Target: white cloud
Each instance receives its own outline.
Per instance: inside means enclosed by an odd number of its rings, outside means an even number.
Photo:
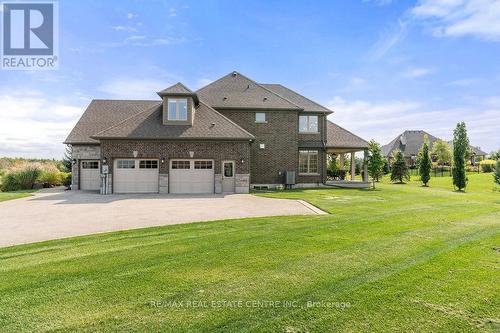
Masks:
[[[46,98],[44,94],[38,93],[30,94],[29,96],[11,93],[2,93],[0,97],[0,156],[21,157],[58,158],[62,157],[64,150],[63,142],[81,114],[88,100],[83,101],[79,99],[71,100],[55,98]]]
[[[453,86],[457,86],[462,87],[471,86],[479,82],[481,80],[474,78],[466,78],[464,79],[460,79],[452,81],[447,85]]]
[[[134,32],[135,32],[138,30],[134,27],[130,26],[116,25],[117,26],[112,26],[111,28],[116,31]]]
[[[155,93],[171,85],[171,83],[155,79],[145,79],[123,78],[119,78],[103,83],[99,88],[99,90],[105,93],[108,97],[122,99],[160,99]]]
[[[131,13],[127,13],[127,19],[130,19],[128,20],[136,18],[138,15],[134,13],[130,12]]]
[[[397,28],[393,32],[383,34],[379,39],[372,47],[368,54],[369,58],[373,60],[377,60],[381,59],[398,43],[406,37],[407,33],[407,27],[410,22],[399,18]]]
[[[500,148],[500,138],[498,134],[500,119],[500,97],[492,97],[479,102],[475,105],[461,108],[437,108],[415,101],[387,101],[378,103],[366,101],[346,101],[340,97],[336,97],[327,105],[336,112],[331,115],[329,119],[362,137],[368,140],[374,139],[382,145],[388,143],[404,130],[425,130],[431,134],[448,140],[452,138],[453,129],[458,121],[466,121],[468,133],[472,145],[480,146],[483,150],[489,151]]]
[[[169,8],[168,13],[169,11],[169,16],[172,17],[178,16],[177,15],[177,11],[176,9],[172,7],[173,8]]]
[[[403,75],[403,76],[411,78],[415,78],[425,76],[430,74],[434,72],[432,69],[428,68],[409,68]]]
[[[451,36],[456,37],[469,35],[488,40],[500,40],[500,1],[496,0],[421,0],[418,5],[413,8],[411,12],[416,19],[429,21],[433,28],[432,30],[436,36]]]

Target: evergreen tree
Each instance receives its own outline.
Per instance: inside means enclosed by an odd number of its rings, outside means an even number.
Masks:
[[[419,172],[421,180],[424,185],[424,186],[428,186],[428,183],[430,179],[431,170],[432,168],[432,164],[429,152],[429,140],[427,135],[425,135],[424,138],[424,143],[419,154],[420,158],[419,159]]]
[[[500,185],[500,160],[497,160],[496,162],[496,166],[493,174],[494,180],[496,184]]]
[[[469,146],[469,141],[467,135],[466,126],[464,122],[460,122],[462,123],[458,123],[454,131],[453,148],[453,185],[460,191],[465,190],[468,180],[466,176],[466,157],[468,152]]]
[[[393,159],[394,161],[392,165],[391,176],[391,181],[394,182],[404,183],[404,180],[410,180],[410,177],[408,167],[406,164],[403,153],[399,150],[394,153],[393,154]]]
[[[67,173],[72,171],[72,147],[68,145],[66,147],[62,162]]]
[[[383,170],[385,162],[385,159],[382,154],[381,149],[379,144],[372,139],[369,143],[368,150],[367,167],[369,176],[372,178],[373,184],[373,188],[375,188],[375,182],[378,182],[380,177],[383,175]]]

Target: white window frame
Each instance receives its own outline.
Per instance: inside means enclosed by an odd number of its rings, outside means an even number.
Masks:
[[[170,121],[187,121],[188,119],[188,99],[186,98],[168,98],[167,105],[167,119]],[[179,103],[180,101],[184,101],[186,106],[186,117],[184,118],[180,118],[181,111],[180,108]],[[175,117],[171,119],[171,109],[170,111],[171,102],[175,102],[176,107],[175,108]]]
[[[319,133],[319,116],[317,115],[299,115],[299,132],[302,133]],[[301,118],[306,118],[306,124],[307,130],[302,130],[300,126],[301,122]],[[311,125],[312,123],[310,118],[311,118],[314,117],[316,118],[316,129],[311,129]]]
[[[319,175],[319,152],[316,150],[299,150],[299,175]],[[308,171],[304,172],[301,170],[301,155],[304,155],[302,154],[307,154],[307,170]],[[311,157],[315,155],[316,161],[316,171],[312,171],[311,168]]]
[[[264,112],[256,112],[255,115],[255,123],[267,123],[266,113]],[[263,120],[259,120],[258,117],[259,115],[263,115]]]

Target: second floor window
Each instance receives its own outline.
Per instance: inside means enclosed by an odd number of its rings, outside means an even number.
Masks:
[[[299,115],[299,132],[308,133],[317,133],[318,131],[318,116],[314,115],[315,116],[305,116],[301,115],[300,117]]]
[[[183,98],[169,98],[168,101],[168,120],[177,121],[186,121],[187,119],[187,99]]]
[[[266,121],[266,114],[262,112],[259,112],[255,113],[255,122],[258,123],[265,123]]]

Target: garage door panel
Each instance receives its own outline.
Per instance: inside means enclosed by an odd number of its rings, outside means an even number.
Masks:
[[[158,187],[159,175],[158,160],[130,159],[115,160],[114,177],[114,193],[158,193]]]
[[[210,193],[214,193],[214,177],[213,160],[188,160],[190,161],[182,160],[175,160],[171,162],[169,173],[169,181],[170,193],[186,194],[193,193],[197,194]],[[198,168],[203,166],[203,169]]]
[[[81,161],[80,168],[80,190],[100,190],[100,174],[99,161],[95,160]]]

